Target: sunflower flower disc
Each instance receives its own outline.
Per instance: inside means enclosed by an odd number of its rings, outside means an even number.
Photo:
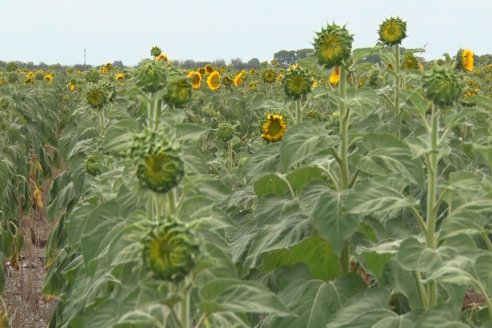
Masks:
[[[186,78],[179,78],[169,81],[166,88],[166,92],[164,96],[164,100],[169,104],[175,107],[181,107],[190,101],[191,101],[192,91],[192,85],[189,81],[189,79],[185,77]]]
[[[101,84],[91,83],[88,87],[86,91],[86,98],[88,105],[94,109],[99,109],[103,107],[108,101],[108,96],[106,88]]]
[[[262,78],[265,83],[271,83],[275,82],[276,78],[276,72],[272,69],[265,69],[262,73]]]
[[[285,94],[289,97],[293,99],[298,99],[307,95],[311,91],[311,87],[313,83],[311,76],[306,71],[299,67],[295,67],[287,71],[283,80],[284,90]]]
[[[263,139],[269,142],[273,142],[280,141],[286,133],[287,125],[286,121],[282,115],[270,113],[266,115],[266,119],[261,128],[262,133],[261,136]]]
[[[380,41],[382,41],[385,45],[390,46],[401,44],[402,40],[406,37],[406,22],[399,18],[388,18],[381,24],[378,32]]]
[[[194,242],[196,238],[190,229],[185,225],[174,220],[167,220],[154,228],[149,233],[142,241],[143,247],[143,251],[142,255],[145,266],[154,274],[156,278],[168,281],[178,282],[184,279],[189,272],[195,267],[195,260],[199,252],[199,246]]]
[[[320,64],[324,65],[328,68],[339,65],[350,56],[352,47],[353,37],[344,27],[340,27],[334,24],[332,24],[321,30],[323,31],[317,33],[314,43],[315,53]]]
[[[423,86],[426,97],[437,105],[451,105],[460,98],[464,90],[464,82],[460,74],[450,67],[442,66],[435,66],[423,76]]]

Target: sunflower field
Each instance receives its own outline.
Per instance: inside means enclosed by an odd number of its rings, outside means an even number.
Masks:
[[[374,48],[352,49],[353,36],[345,27],[330,23],[314,35],[312,54],[286,69],[273,62],[263,62],[261,70],[242,70],[208,65],[189,72],[176,65],[156,45],[136,68],[121,68],[108,64],[82,71],[27,70],[11,62],[0,73],[0,260],[18,267],[25,238],[22,220],[38,213],[55,226],[47,243],[43,296],[57,301],[48,327],[291,328],[381,328],[492,327],[492,65],[475,65],[473,50],[463,48],[441,60],[424,61],[418,55],[423,49],[404,49],[407,22],[399,18],[388,18],[379,27],[379,40]],[[0,327],[9,327],[9,312],[0,296]],[[0,295],[9,279],[0,266]],[[377,55],[377,63],[366,60]]]

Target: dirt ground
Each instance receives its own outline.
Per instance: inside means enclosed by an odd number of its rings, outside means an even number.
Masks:
[[[30,218],[24,219],[23,224],[23,228],[25,239],[24,245],[19,262],[19,270],[15,270],[8,261],[5,266],[6,280],[6,291],[4,295],[4,299],[7,307],[9,317],[10,327],[15,328],[42,328],[47,327],[55,301],[47,301],[41,296],[40,289],[46,273],[44,268],[45,262],[45,249],[48,237],[53,225],[46,222],[42,215],[36,213]]]

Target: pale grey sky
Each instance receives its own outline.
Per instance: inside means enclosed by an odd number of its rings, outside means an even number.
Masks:
[[[489,34],[492,29],[492,1],[488,0],[249,0],[245,1],[223,0],[60,0],[0,0],[0,60],[13,60],[68,64],[83,63],[83,50],[87,48],[87,63],[94,65],[120,60],[127,65],[133,65],[150,55],[150,48],[157,44],[172,59],[207,60],[241,58],[245,61],[255,57],[261,61],[272,59],[275,52],[283,49],[290,50],[310,47],[315,33],[328,23],[346,24],[347,29],[354,35],[354,47],[366,47],[376,44],[378,26],[387,17],[398,16],[407,21],[407,37],[402,44],[408,48],[426,47],[425,58],[438,58],[445,52],[454,55],[459,48],[469,48],[479,55],[492,53],[492,39]]]

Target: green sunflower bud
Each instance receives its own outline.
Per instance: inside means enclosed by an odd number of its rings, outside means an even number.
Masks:
[[[314,43],[315,53],[320,64],[324,65],[328,68],[339,65],[350,56],[352,47],[353,37],[344,27],[340,27],[334,24],[331,24],[316,34],[316,38]]]
[[[90,83],[95,83],[99,81],[101,77],[100,73],[98,70],[94,69],[89,69],[85,74],[85,80]]]
[[[86,98],[87,102],[91,107],[95,109],[99,109],[103,107],[108,101],[108,95],[103,85],[91,83],[87,88],[86,93]]]
[[[423,76],[423,86],[426,97],[437,105],[451,105],[462,96],[464,88],[464,82],[460,74],[450,67],[444,66],[435,66]]]
[[[419,68],[419,63],[417,59],[413,54],[414,53],[407,52],[409,53],[406,53],[403,60],[402,67],[405,69],[411,69],[415,70]]]
[[[166,84],[166,70],[164,62],[153,61],[149,60],[144,60],[140,65],[135,75],[136,79],[136,83],[143,91],[148,92],[156,92],[164,88]]]
[[[98,153],[88,156],[85,162],[85,169],[87,173],[93,176],[96,176],[102,173],[103,169],[102,158],[101,154]]]
[[[191,271],[194,268],[196,259],[199,253],[199,247],[195,242],[196,238],[193,232],[185,225],[175,220],[167,220],[153,228],[146,237],[142,240],[143,248],[143,260],[146,267],[153,272],[156,278],[168,281],[178,282],[184,279]]]
[[[166,193],[177,185],[184,175],[184,164],[177,150],[170,146],[166,138],[163,134],[153,131],[147,130],[138,135],[134,138],[134,143],[131,149],[131,154],[137,162],[137,176],[142,186],[158,193]]]
[[[0,110],[6,110],[10,105],[10,100],[8,96],[2,96],[0,99]]]
[[[289,97],[294,99],[298,99],[307,95],[311,90],[312,82],[313,82],[311,77],[306,71],[299,67],[295,67],[295,68],[288,70],[283,80],[284,90],[285,94]]]
[[[235,132],[235,128],[229,123],[225,122],[227,123],[219,123],[218,127],[217,128],[217,134],[218,138],[225,142],[226,142],[233,138]]]
[[[159,56],[162,52],[160,48],[156,46],[155,46],[151,48],[151,54],[154,58],[155,57]]]
[[[265,69],[262,73],[262,78],[265,83],[271,83],[275,82],[276,78],[276,74],[275,70],[271,69],[267,68],[269,69]]]
[[[177,78],[172,80],[167,84],[166,91],[164,95],[164,99],[167,103],[176,107],[181,107],[190,101],[192,96],[192,86],[187,77],[183,77],[181,78]]]
[[[385,45],[390,46],[401,44],[402,40],[406,37],[406,23],[402,19],[398,18],[391,18],[387,19],[381,24],[378,32],[379,34],[379,38]]]

